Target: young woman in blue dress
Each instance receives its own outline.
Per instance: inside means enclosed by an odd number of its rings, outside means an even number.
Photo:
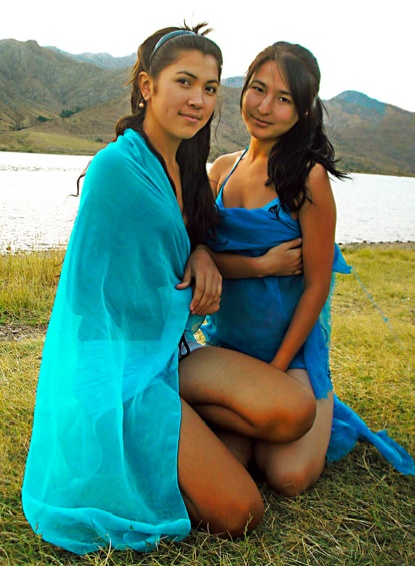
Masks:
[[[208,346],[196,349],[180,364],[181,394],[216,431],[245,466],[253,461],[272,488],[285,495],[294,496],[312,486],[321,475],[327,456],[336,459],[349,452],[359,437],[369,438],[389,455],[393,449],[398,452],[395,464],[399,466],[403,452],[393,441],[373,434],[352,410],[341,403],[332,391],[329,365],[330,315],[329,298],[334,272],[351,272],[335,242],[336,208],[328,174],[340,179],[346,176],[337,167],[333,148],[325,132],[323,122],[323,106],[319,96],[320,71],[315,57],[303,46],[278,41],[262,51],[249,67],[241,95],[241,114],[251,138],[248,149],[219,157],[208,172],[221,217],[215,236],[209,243],[210,251],[224,278],[220,309],[208,318],[208,324],[201,327]],[[277,380],[288,373],[294,385],[293,396],[305,386],[316,398],[316,415],[311,429],[293,439],[277,435],[278,424],[271,421],[269,438],[258,436],[252,426],[255,411],[264,401],[257,386],[266,374],[264,368],[255,364],[252,358],[257,358],[267,364]],[[242,392],[252,400],[248,410],[238,415],[239,420],[229,413],[236,395]],[[294,419],[295,410],[285,396],[283,401]],[[406,452],[409,459],[402,470],[414,470]],[[284,258],[284,267],[280,265],[282,250]]]

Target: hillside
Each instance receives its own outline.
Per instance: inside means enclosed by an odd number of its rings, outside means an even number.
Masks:
[[[325,103],[328,113],[326,124],[327,130],[339,156],[350,170],[363,172],[415,176],[415,114],[370,98],[363,94],[352,91],[346,91]]]
[[[71,58],[80,62],[89,63],[93,64],[104,69],[115,69],[130,68],[134,65],[136,58],[136,54],[134,53],[130,55],[122,57],[114,57],[107,53],[91,53],[71,54],[52,46],[46,48]]]
[[[128,73],[127,69],[115,70],[105,70],[89,63],[77,62],[69,57],[45,48],[40,47],[35,41],[21,42],[13,40],[0,40],[0,79],[1,99],[2,103],[14,109],[18,115],[27,113],[30,106],[38,108],[45,108],[47,113],[58,113],[64,108],[87,107],[111,100],[123,92],[122,84]],[[15,121],[14,127],[22,125]]]
[[[116,120],[129,111],[129,89],[125,86],[134,56],[115,58],[106,53],[72,55],[55,48],[40,47],[36,41],[21,42],[11,39],[0,41],[0,150],[51,153],[93,154],[112,139]],[[326,127],[343,167],[349,171],[410,176],[415,176],[415,114],[370,98],[362,93],[347,91],[325,102],[327,112]],[[239,98],[243,77],[232,77],[223,81],[220,109],[217,113],[212,139],[211,159],[228,151],[234,151],[246,145],[249,140],[239,114]]]

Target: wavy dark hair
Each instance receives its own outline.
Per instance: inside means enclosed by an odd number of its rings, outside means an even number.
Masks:
[[[318,63],[313,54],[301,45],[284,42],[277,42],[260,52],[248,68],[240,100],[241,110],[245,93],[254,75],[263,64],[269,61],[275,62],[291,93],[298,115],[298,122],[288,131],[279,138],[273,146],[268,158],[268,177],[266,185],[275,187],[282,206],[288,212],[298,212],[306,200],[312,202],[306,184],[309,173],[315,164],[320,163],[333,176],[339,179],[347,178],[348,174],[337,169],[334,149],[326,134],[323,121],[325,108],[318,95],[320,83],[320,71]]]
[[[138,48],[136,62],[131,72],[129,83],[132,87],[131,98],[131,114],[121,117],[116,124],[116,136],[122,135],[127,128],[131,128],[141,133],[152,150],[158,157],[168,174],[163,158],[157,153],[144,133],[143,126],[145,115],[145,107],[140,107],[143,97],[138,85],[138,76],[144,70],[156,81],[162,70],[170,65],[185,51],[198,51],[205,55],[212,55],[217,62],[219,79],[220,81],[223,60],[221,51],[217,45],[205,36],[211,31],[204,22],[193,27],[188,27],[185,22],[183,27],[170,27],[159,30],[144,41]],[[182,191],[184,212],[187,219],[187,228],[192,248],[205,241],[207,236],[213,237],[218,219],[218,214],[210,186],[206,166],[210,149],[211,126],[213,115],[206,124],[194,137],[181,141],[176,157],[181,173]],[[168,40],[154,51],[155,46],[162,37],[169,33],[178,30],[190,30],[194,34],[178,35]],[[174,185],[170,178],[173,189]]]

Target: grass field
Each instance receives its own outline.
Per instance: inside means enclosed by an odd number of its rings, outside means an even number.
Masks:
[[[92,136],[82,136],[64,132],[60,133],[36,131],[34,128],[30,128],[17,131],[6,131],[0,132],[0,151],[19,152],[38,153],[78,155],[93,155],[106,145],[103,141]],[[108,144],[111,138],[107,139]]]
[[[44,336],[59,273],[63,251],[0,255],[0,564],[9,566],[38,565],[109,565],[194,566],[220,565],[227,566],[306,565],[413,566],[415,562],[415,477],[400,476],[371,446],[360,443],[354,451],[341,461],[327,466],[318,484],[307,493],[294,499],[283,499],[261,484],[261,489],[266,505],[265,519],[256,531],[237,540],[224,540],[196,531],[180,543],[161,545],[159,551],[146,555],[128,551],[118,552],[111,550],[80,557],[43,542],[33,534],[22,513],[20,491],[25,461],[29,444],[36,384]],[[415,246],[410,244],[344,246],[344,254],[358,276],[338,276],[333,302],[332,370],[335,392],[360,413],[374,430],[384,429],[415,456]]]

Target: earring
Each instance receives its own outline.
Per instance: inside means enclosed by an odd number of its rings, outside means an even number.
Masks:
[[[145,108],[146,104],[146,100],[144,98],[143,101],[142,99],[138,105],[139,108],[141,109]]]

